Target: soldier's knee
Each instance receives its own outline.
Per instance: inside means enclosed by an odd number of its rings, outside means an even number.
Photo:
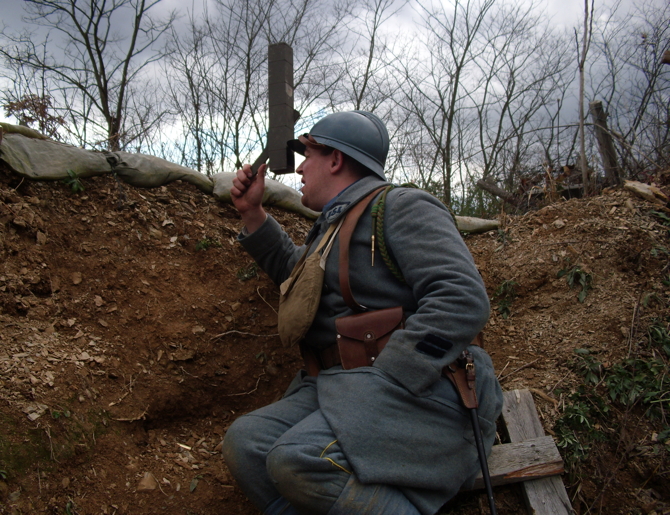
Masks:
[[[228,467],[234,475],[237,470],[243,469],[247,460],[252,452],[253,439],[250,438],[253,421],[248,417],[242,416],[235,421],[227,430],[222,444],[222,455]]]
[[[269,453],[266,460],[266,467],[276,489],[284,497],[294,506],[302,510],[312,513],[321,513],[315,507],[323,501],[318,496],[320,487],[315,482],[318,478],[318,474],[308,466],[299,447],[292,445],[280,445],[273,448]]]
[[[300,465],[300,454],[295,446],[280,445],[275,447],[267,454],[266,465],[268,473],[279,492],[290,491],[294,491],[298,484],[304,481],[305,472]]]
[[[266,469],[277,491],[295,507],[299,513],[326,514],[341,492],[348,479],[349,474],[339,469],[331,462],[313,453],[317,450],[308,445],[277,445],[271,449],[267,456],[266,463]]]

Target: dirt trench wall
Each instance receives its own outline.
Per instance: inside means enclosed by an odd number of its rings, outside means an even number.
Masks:
[[[177,182],[152,190],[122,187],[109,175],[81,180],[85,190],[76,194],[66,183],[32,183],[5,169],[0,170],[0,466],[0,513],[172,513],[257,513],[238,490],[221,459],[218,445],[234,417],[278,399],[301,364],[297,348],[283,348],[276,334],[277,289],[234,241],[242,223],[234,209],[207,196],[191,185]],[[569,396],[580,380],[573,367],[576,348],[587,348],[606,366],[643,347],[648,323],[667,314],[670,287],[662,281],[668,274],[668,227],[651,212],[660,208],[623,190],[598,197],[559,203],[523,216],[503,219],[501,231],[465,237],[492,299],[492,316],[485,330],[485,341],[505,389],[531,388],[546,431],[552,432]],[[637,457],[624,470],[627,485],[608,490],[604,502],[609,514],[644,504],[638,491],[650,476],[637,472],[658,466],[651,458]],[[599,492],[598,471],[619,458],[604,447],[579,491],[593,501]],[[274,215],[298,242],[304,238],[311,223],[296,215],[272,208]],[[577,298],[581,289],[558,275],[577,266],[593,278],[583,303]],[[628,433],[626,445],[650,449],[653,427],[644,425]],[[521,499],[512,488],[499,492],[501,514],[520,513]],[[479,513],[477,495],[459,499],[453,513]],[[504,282],[517,284],[505,307],[498,292]],[[654,489],[661,498],[653,502],[667,502],[667,491],[651,480],[642,490]]]

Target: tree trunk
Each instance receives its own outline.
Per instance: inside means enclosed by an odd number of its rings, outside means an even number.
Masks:
[[[606,184],[610,186],[621,184],[621,171],[618,162],[612,138],[607,125],[607,114],[603,109],[602,102],[598,100],[590,103],[589,108],[594,124],[596,138],[598,142],[599,149],[605,173]]]
[[[517,205],[516,199],[512,194],[493,184],[481,179],[477,181],[477,185],[482,189],[507,202],[515,206]]]

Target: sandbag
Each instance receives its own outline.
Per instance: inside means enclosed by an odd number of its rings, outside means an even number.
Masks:
[[[138,153],[95,151],[87,150],[54,141],[29,128],[0,123],[3,133],[0,142],[0,159],[8,164],[16,173],[33,180],[60,180],[70,178],[69,170],[81,179],[115,172],[124,182],[136,187],[151,188],[163,186],[178,180],[192,184],[205,194],[211,194],[221,202],[232,203],[230,192],[235,173],[219,173],[210,178],[195,170],[168,161],[161,158]],[[272,179],[266,178],[266,187],[262,203],[267,206],[276,206],[302,215],[315,220],[320,214],[302,205],[300,192]],[[477,218],[455,216],[457,227],[461,232],[478,233],[498,229],[498,220],[485,220]]]
[[[205,175],[192,169],[173,163],[161,158],[138,153],[118,152],[106,152],[108,160],[113,164],[113,171],[127,183],[135,187],[148,188],[153,188],[165,185],[177,180],[191,183],[204,193],[212,195],[213,183],[211,179]]]
[[[60,180],[69,178],[68,170],[72,171],[79,177],[84,178],[111,173],[112,168],[103,154],[56,142],[52,140],[45,140],[28,137],[18,133],[4,134],[0,146],[0,158],[6,163],[17,173],[25,177],[36,180]]]
[[[499,229],[499,220],[490,220],[472,217],[460,216],[454,216],[459,231],[475,234]]]

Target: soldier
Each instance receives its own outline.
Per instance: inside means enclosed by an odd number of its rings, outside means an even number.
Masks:
[[[484,284],[448,210],[438,199],[416,188],[391,188],[383,172],[390,141],[384,123],[371,112],[355,111],[330,114],[316,123],[309,133],[289,142],[289,147],[306,157],[296,170],[302,177],[302,203],[320,214],[303,246],[296,246],[275,220],[262,209],[265,165],[255,177],[248,164],[238,171],[230,194],[245,224],[238,241],[281,288],[279,326],[283,342],[299,342],[306,364],[280,401],[238,418],[227,431],[222,450],[228,467],[249,499],[265,514],[343,515],[348,514],[433,514],[463,486],[471,485],[479,469],[474,433],[455,387],[442,373],[467,349],[474,360],[480,424],[487,453],[495,437],[495,421],[502,408],[502,395],[489,356],[480,348],[470,344],[488,320],[489,304]],[[348,339],[351,323],[360,323],[373,344]],[[367,330],[372,317],[393,328]],[[373,231],[373,215],[382,228]],[[353,363],[350,352],[363,356]]]

